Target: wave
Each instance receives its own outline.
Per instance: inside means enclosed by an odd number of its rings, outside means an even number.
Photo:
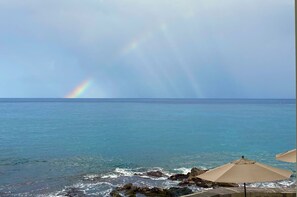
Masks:
[[[58,191],[47,194],[37,195],[35,196],[44,197],[53,197],[66,196],[69,194],[80,194],[88,196],[98,196],[105,197],[109,196],[110,192],[116,188],[124,185],[130,183],[139,187],[150,187],[148,188],[156,187],[163,188],[178,187],[179,181],[173,181],[168,179],[168,177],[174,174],[179,173],[186,174],[191,171],[191,168],[182,167],[170,170],[166,170],[162,168],[158,167],[153,167],[151,168],[116,168],[109,172],[95,174],[97,173],[88,174],[84,175],[78,180],[74,183],[69,185]],[[283,181],[260,183],[255,183],[247,184],[247,187],[268,188],[275,188],[294,187],[296,182],[295,178],[291,178],[291,179]],[[150,176],[146,173],[152,171],[158,171],[162,172],[163,176],[157,177]],[[208,190],[197,186],[188,186],[193,192],[197,191]]]
[[[175,171],[177,173],[183,174],[187,174],[187,173],[191,172],[191,168],[188,168],[183,167],[179,168],[176,168],[172,170]]]
[[[296,180],[292,179],[287,180],[272,182],[267,182],[257,183],[253,183],[247,184],[248,187],[263,188],[282,188],[295,187],[296,183]]]
[[[120,177],[129,177],[136,176],[144,178],[148,178],[154,180],[162,180],[169,179],[167,178],[176,173],[169,172],[163,169],[163,168],[158,167],[155,167],[151,168],[136,168],[132,169],[128,168],[115,168],[115,170],[114,171],[103,174],[88,174],[83,177],[85,181],[86,180],[98,180],[99,178],[104,179],[116,179]],[[151,171],[159,171],[164,175],[161,177],[156,177],[150,176],[145,173],[149,172],[153,172]],[[173,171],[177,172],[180,170],[175,170]]]
[[[114,188],[120,186],[118,185],[113,185],[112,183],[108,182],[87,183],[86,183],[80,182],[73,185],[65,187],[65,188],[59,191],[48,194],[45,194],[37,195],[37,197],[53,197],[72,196],[68,194],[72,193],[75,196],[81,196],[81,194],[86,195],[94,196],[98,196],[107,197],[113,189]]]

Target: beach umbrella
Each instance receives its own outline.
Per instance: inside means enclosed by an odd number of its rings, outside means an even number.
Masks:
[[[291,150],[284,153],[278,154],[276,155],[276,159],[282,161],[294,163],[296,163],[296,149]]]
[[[235,183],[244,183],[244,193],[246,197],[246,183],[263,182],[281,180],[287,179],[293,174],[289,171],[276,168],[266,165],[259,163],[255,161],[245,159],[243,155],[242,158],[238,160],[229,163],[210,170],[198,176],[198,178],[214,182]]]

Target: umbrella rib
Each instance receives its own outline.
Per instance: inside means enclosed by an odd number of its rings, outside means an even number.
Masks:
[[[217,182],[218,179],[223,176],[233,167],[234,167],[234,164],[231,164],[229,168],[222,174],[214,181],[212,182]]]

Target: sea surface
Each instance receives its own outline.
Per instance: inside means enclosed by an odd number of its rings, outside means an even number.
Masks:
[[[192,167],[211,168],[238,159],[243,155],[249,159],[256,160],[270,165],[295,171],[295,165],[274,160],[275,154],[296,148],[296,119],[295,100],[277,99],[270,100],[222,99],[0,99],[0,196],[63,196],[70,187],[89,196],[108,196],[111,190],[116,187],[130,182],[139,185],[165,187],[177,186],[177,182],[169,181],[166,177],[156,178],[133,175],[151,170],[159,170],[169,176],[174,173],[187,173]],[[256,187],[275,187],[294,185],[295,175],[290,180],[271,183],[260,183],[249,185]],[[196,191],[202,188],[191,188]]]

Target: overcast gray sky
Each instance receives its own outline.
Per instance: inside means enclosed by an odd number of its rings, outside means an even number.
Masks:
[[[146,98],[150,97],[199,98],[295,98],[294,4],[294,0],[127,0],[1,0],[0,9],[0,97],[121,97]]]

